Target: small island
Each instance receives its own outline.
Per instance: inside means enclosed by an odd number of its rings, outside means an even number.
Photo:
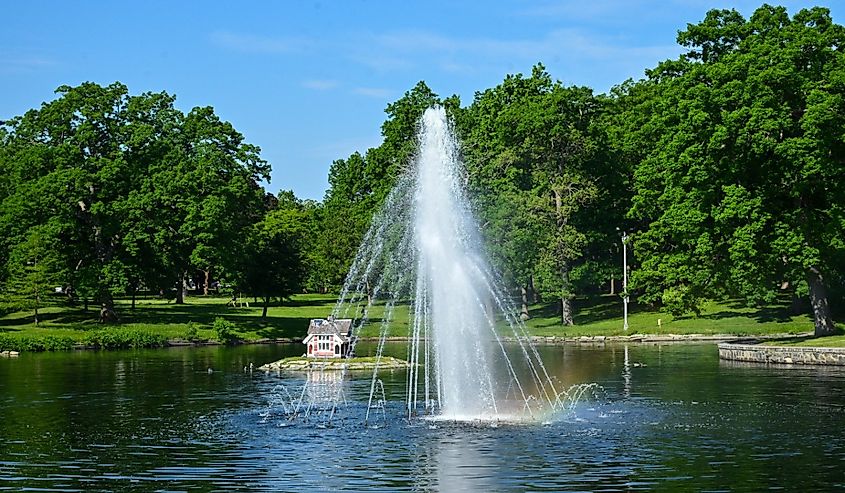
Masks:
[[[274,371],[288,371],[341,370],[357,371],[374,369],[377,365],[379,369],[404,369],[410,366],[408,362],[391,356],[382,356],[381,358],[369,357],[336,358],[290,357],[263,365],[259,369],[267,372]]]

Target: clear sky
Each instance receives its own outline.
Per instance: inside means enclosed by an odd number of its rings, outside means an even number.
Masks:
[[[177,96],[177,105],[184,110],[208,104],[246,136],[248,142],[259,145],[273,169],[269,192],[292,188],[302,198],[322,199],[327,184],[327,171],[333,160],[379,145],[385,106],[423,79],[440,96],[458,94],[466,105],[477,91],[496,85],[509,73],[529,73],[533,64],[542,61],[552,76],[568,84],[588,85],[601,93],[628,78],[641,78],[645,69],[682,52],[675,42],[676,31],[701,20],[709,8],[735,8],[748,17],[763,1],[682,0],[472,1],[267,1],[263,2],[107,1],[48,2],[29,0],[5,2],[0,19],[0,120],[19,114],[53,98],[56,86],[92,81],[103,84],[121,80],[133,94],[164,90]],[[819,2],[769,0],[794,12]],[[835,20],[842,23],[840,2],[827,1]]]

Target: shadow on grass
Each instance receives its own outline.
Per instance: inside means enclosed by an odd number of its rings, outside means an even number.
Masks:
[[[262,338],[268,338],[272,339],[281,338],[304,338],[307,332],[310,319],[306,317],[279,317],[269,318],[262,322],[259,316],[256,320],[249,321],[245,324],[239,324],[242,328],[256,332]]]
[[[96,324],[98,321],[98,312],[90,310],[86,311],[80,308],[65,308],[64,311],[54,312],[39,313],[39,322],[50,325],[66,325],[71,329],[86,330],[81,326],[89,324]],[[15,327],[21,327],[34,324],[34,317],[32,313],[18,313],[17,316],[10,316],[0,319],[0,331],[18,330],[20,329],[9,329]]]
[[[615,295],[601,295],[603,296],[578,297],[573,301],[574,321],[575,325],[583,325],[605,320],[623,317],[623,306],[622,299]],[[549,319],[553,322],[546,326],[559,325],[560,313],[560,302],[553,302],[533,307],[531,314],[532,318]],[[649,310],[632,301],[629,305],[629,314]]]
[[[724,310],[714,313],[700,315],[698,318],[710,320],[715,320],[740,317],[752,319],[759,323],[767,323],[771,322],[784,323],[791,322],[793,316],[787,307],[764,307],[752,312],[737,310],[738,311]],[[676,319],[681,319],[681,316]]]

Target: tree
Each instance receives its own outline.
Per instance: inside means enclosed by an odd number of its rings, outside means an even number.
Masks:
[[[648,115],[638,134],[640,143],[648,151],[637,166],[632,217],[649,225],[634,238],[641,265],[633,278],[646,300],[662,302],[675,312],[694,310],[705,297],[740,296],[753,305],[773,301],[782,286],[802,286],[810,295],[817,336],[834,331],[826,292],[845,255],[843,236],[845,192],[845,53],[845,29],[833,23],[826,8],[803,9],[790,19],[784,8],[764,5],[747,20],[733,10],[712,10],[703,21],[678,34],[678,42],[690,50],[678,59],[666,61],[650,72],[642,92],[651,96],[640,101],[632,111]]]
[[[116,208],[138,176],[135,170],[129,170],[124,155],[125,144],[121,130],[125,122],[125,111],[129,98],[126,87],[118,83],[104,87],[89,82],[76,87],[63,86],[58,89],[59,98],[6,123],[10,131],[4,143],[4,169],[13,183],[4,198],[0,223],[7,239],[4,250],[28,238],[30,229],[52,223],[51,228],[61,236],[63,246],[57,249],[62,255],[73,290],[89,294],[111,309],[113,294],[123,288],[120,284],[123,267],[116,253],[120,240],[120,221]]]
[[[561,320],[565,326],[573,323],[571,301],[575,293],[570,274],[575,262],[581,259],[587,244],[584,228],[579,226],[578,218],[595,200],[598,194],[592,165],[597,154],[594,140],[590,134],[591,124],[600,107],[589,88],[567,87],[553,81],[542,65],[537,65],[529,78],[509,75],[500,86],[477,94],[473,104],[459,121],[464,128],[466,154],[474,191],[482,196],[481,212],[488,235],[493,234],[491,250],[501,269],[516,281],[523,295],[523,316],[527,316],[527,286],[535,284],[541,291],[560,300]]]
[[[37,227],[30,229],[25,240],[15,245],[11,253],[8,268],[9,277],[5,286],[6,296],[18,297],[22,305],[33,310],[33,319],[36,326],[40,322],[39,309],[44,306],[47,296],[53,292],[54,287],[62,282],[62,271],[56,248],[56,241],[52,231],[47,227]]]
[[[301,290],[302,284],[305,277],[305,251],[308,238],[307,212],[290,192],[290,201],[280,204],[278,209],[268,212],[261,221],[257,223],[250,229],[241,260],[241,266],[237,278],[238,287],[245,292],[262,297],[263,304],[262,318],[266,318],[268,307],[272,298],[284,299]]]
[[[410,165],[417,148],[416,136],[419,120],[426,109],[441,101],[424,82],[419,82],[416,86],[386,108],[388,117],[382,126],[383,142],[379,147],[369,149],[364,155],[355,152],[349,158],[336,160],[329,170],[329,187],[324,198],[320,236],[316,247],[323,253],[318,257],[322,263],[320,270],[325,278],[335,285],[341,285],[352,263],[373,216],[379,209],[393,187],[398,176]]]
[[[31,230],[48,224],[58,240],[54,249],[72,293],[103,303],[106,310],[113,310],[113,296],[146,287],[182,284],[189,269],[231,268],[235,260],[244,231],[264,214],[264,191],[257,182],[269,178],[269,166],[259,156],[260,149],[244,142],[244,138],[229,123],[221,121],[210,107],[194,108],[187,115],[174,107],[175,98],[165,93],[148,93],[132,97],[120,82],[105,87],[86,82],[78,87],[60,86],[58,98],[5,123],[0,135],[3,178],[0,182],[0,231],[0,261],[6,265],[15,246],[25,241]]]

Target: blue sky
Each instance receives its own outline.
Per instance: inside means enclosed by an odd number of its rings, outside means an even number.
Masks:
[[[268,190],[293,189],[299,197],[321,199],[327,186],[327,171],[333,160],[379,145],[385,106],[423,79],[440,95],[458,94],[467,105],[475,92],[496,85],[509,73],[528,73],[535,62],[542,62],[553,76],[568,84],[588,85],[601,93],[628,78],[640,78],[644,70],[682,52],[675,42],[677,30],[702,19],[709,8],[735,8],[748,17],[762,1],[639,0],[521,1],[394,1],[162,2],[44,2],[33,0],[6,3],[0,22],[0,120],[19,114],[52,98],[56,86],[92,81],[105,84],[118,80],[128,85],[132,93],[163,90],[176,95],[179,108],[209,105],[259,147],[274,169]],[[772,1],[788,8],[790,14],[819,2]],[[841,23],[839,5],[829,2],[834,19]]]

